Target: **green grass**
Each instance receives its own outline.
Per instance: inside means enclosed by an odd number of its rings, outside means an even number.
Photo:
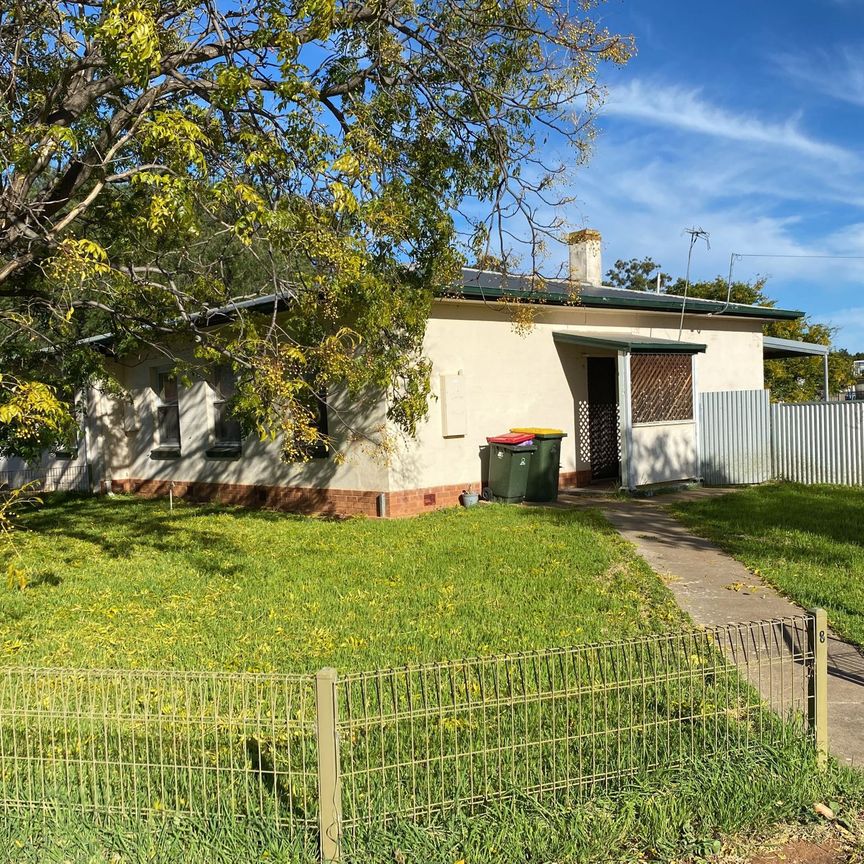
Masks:
[[[456,657],[598,641],[687,628],[687,621],[658,578],[596,512],[495,506],[442,512],[404,521],[306,519],[270,513],[182,505],[171,514],[164,503],[120,498],[58,501],[22,518],[21,551],[31,579],[26,590],[0,589],[0,663],[15,665],[311,671],[328,664],[344,671]],[[759,829],[779,821],[808,821],[814,800],[837,800],[850,811],[864,802],[864,779],[847,771],[815,771],[812,749],[799,739],[780,736],[747,754],[698,755],[683,768],[670,764],[651,776],[595,793],[575,807],[547,797],[542,803],[519,795],[509,803],[491,803],[474,816],[458,811],[417,824],[394,822],[359,835],[347,860],[360,864],[551,861],[560,863],[670,861],[684,855],[704,857],[729,833]],[[264,821],[181,819],[169,810],[144,821],[100,822],[57,813],[44,818],[0,816],[0,860],[26,864],[145,864],[248,864],[266,861],[307,864],[315,859],[314,837],[278,831]],[[16,740],[26,747],[56,740],[28,730],[26,717]],[[748,735],[747,719],[732,711],[723,730]],[[371,732],[367,741],[343,743],[360,753],[385,747]],[[713,696],[689,681],[684,697],[700,705]],[[635,700],[653,717],[656,695],[648,689]],[[703,720],[682,725],[685,740],[699,740]]]
[[[21,549],[31,580],[26,591],[0,590],[0,659],[2,663],[98,667],[183,668],[308,672],[329,664],[347,670],[603,640],[668,629],[684,620],[661,581],[596,513],[497,506],[439,512],[408,521],[324,520],[261,512],[178,505],[172,514],[165,502],[118,499],[68,500],[22,517]]]
[[[404,823],[376,829],[358,838],[358,852],[345,855],[346,864],[424,864],[550,862],[557,864],[637,864],[641,862],[707,862],[719,848],[729,852],[728,837],[764,831],[779,824],[798,825],[814,822],[813,801],[831,802],[843,822],[853,825],[864,801],[864,775],[833,766],[825,773],[813,772],[810,749],[793,743],[784,749],[739,758],[733,766],[722,760],[706,760],[682,770],[662,770],[648,780],[635,780],[631,787],[616,795],[600,795],[574,809],[547,808],[528,798],[489,806],[477,815],[456,814],[424,825]],[[192,824],[166,817],[124,826],[123,831],[85,818],[58,813],[48,817],[0,821],[0,861],[18,864],[122,864],[312,864],[318,859],[314,844],[293,841],[274,829],[250,828],[242,823]]]
[[[843,637],[864,646],[864,489],[834,486],[808,486],[785,484],[751,488],[735,494],[674,505],[673,511],[687,526],[714,541],[794,602],[805,608],[820,607],[826,609],[831,626]]]

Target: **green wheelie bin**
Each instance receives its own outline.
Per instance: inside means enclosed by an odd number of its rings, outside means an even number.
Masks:
[[[535,449],[532,443],[532,436],[523,434],[510,434],[486,438],[490,448],[489,461],[489,485],[484,491],[484,499],[507,503],[518,503],[524,500],[527,486],[531,462]]]
[[[519,427],[511,429],[513,433],[531,435],[536,449],[530,464],[525,499],[531,502],[548,502],[557,500],[559,488],[559,478],[561,447],[561,440],[567,435],[562,430],[556,429]]]

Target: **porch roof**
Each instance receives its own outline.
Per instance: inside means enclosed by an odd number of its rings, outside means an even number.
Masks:
[[[828,346],[820,344],[776,337],[763,336],[763,356],[768,359],[786,358],[802,356],[828,356],[830,350]]]
[[[634,354],[690,354],[706,352],[706,344],[676,341],[631,334],[612,334],[600,332],[553,331],[553,341],[568,344],[573,344],[587,347],[618,351]]]

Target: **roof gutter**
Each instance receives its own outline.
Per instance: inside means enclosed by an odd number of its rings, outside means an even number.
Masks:
[[[505,299],[524,300],[543,305],[578,308],[628,309],[638,311],[681,312],[682,302],[669,296],[658,296],[645,291],[645,298],[618,297],[581,292],[572,297],[562,293],[530,292],[514,292],[491,287],[466,286],[438,297],[443,300],[494,301]],[[766,320],[796,320],[804,317],[804,312],[770,307],[759,307],[740,304],[730,304],[721,312],[726,304],[716,301],[688,298],[686,313],[709,316],[736,317]]]

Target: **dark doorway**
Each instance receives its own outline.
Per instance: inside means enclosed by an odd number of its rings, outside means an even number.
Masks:
[[[588,357],[587,363],[588,405],[588,428],[592,480],[618,478],[620,471],[619,434],[617,395],[617,362],[615,357]]]

